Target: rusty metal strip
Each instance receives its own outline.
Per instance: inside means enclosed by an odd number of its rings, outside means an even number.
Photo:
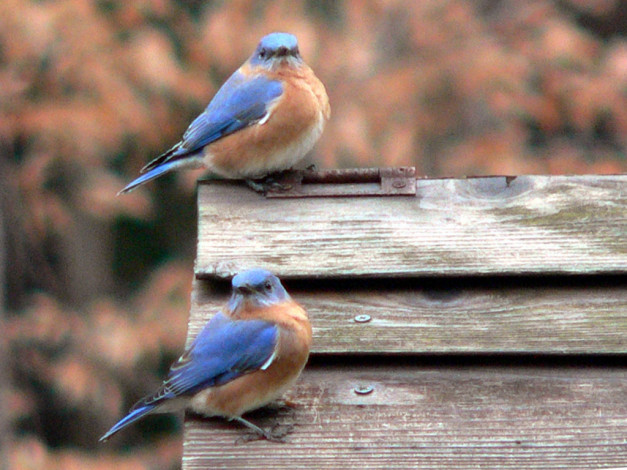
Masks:
[[[414,167],[398,167],[396,168],[374,168],[309,171],[311,170],[286,172],[278,182],[286,189],[280,190],[270,190],[265,196],[269,198],[340,197],[416,196],[416,179]]]

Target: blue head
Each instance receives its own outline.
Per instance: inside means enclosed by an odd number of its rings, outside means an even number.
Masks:
[[[282,285],[279,279],[269,271],[262,269],[253,269],[239,272],[232,280],[232,295],[228,303],[228,306],[231,312],[235,312],[240,308],[245,305],[261,307],[268,306],[279,303],[289,299],[289,295]]]
[[[263,66],[264,68],[271,69],[276,66],[282,64],[298,65],[302,62],[296,37],[292,34],[275,32],[268,35],[262,38],[250,59],[250,64],[258,66]]]

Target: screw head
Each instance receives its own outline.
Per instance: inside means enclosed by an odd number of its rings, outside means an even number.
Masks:
[[[371,317],[369,315],[365,314],[361,314],[354,317],[354,321],[358,323],[366,323],[370,321],[371,319]]]
[[[359,395],[366,395],[372,393],[374,389],[374,387],[370,385],[359,385],[355,387],[354,388],[354,392]]]
[[[397,189],[400,189],[406,186],[406,182],[402,180],[398,179],[393,181],[392,186]]]

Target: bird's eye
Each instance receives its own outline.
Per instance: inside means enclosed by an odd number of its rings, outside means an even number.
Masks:
[[[272,290],[272,283],[269,281],[267,281],[264,285],[264,289],[269,292],[270,291]]]
[[[263,59],[264,58],[266,57],[267,53],[266,49],[261,49],[259,53],[259,57]]]

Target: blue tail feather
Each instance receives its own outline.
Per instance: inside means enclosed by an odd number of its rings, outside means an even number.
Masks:
[[[125,427],[131,424],[140,419],[155,409],[155,405],[145,405],[133,410],[126,416],[117,423],[106,433],[98,440],[101,442],[106,441],[113,435]]]
[[[134,180],[130,183],[118,193],[118,195],[129,192],[138,186],[154,179],[181,165],[180,161],[177,160],[165,163],[164,163],[152,169]]]

